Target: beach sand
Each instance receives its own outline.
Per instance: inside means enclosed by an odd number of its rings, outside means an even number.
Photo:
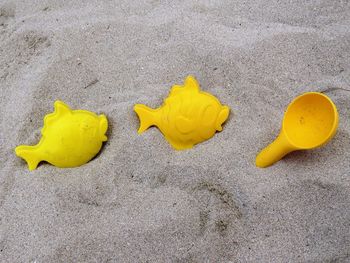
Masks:
[[[93,1],[28,0],[16,1],[0,0],[0,262],[259,262],[350,262],[350,92],[341,89],[350,89],[350,1],[317,1],[231,1],[227,0],[197,1]],[[172,85],[181,84],[189,73],[197,78],[203,90],[213,94],[232,109],[231,114],[222,131],[209,140],[185,151],[174,151],[157,128],[152,128],[141,135],[136,134],[140,122],[132,108],[136,102],[158,107],[167,96]],[[19,144],[35,144],[40,139],[44,116],[53,111],[54,100],[62,100],[74,109],[83,109],[106,114],[109,120],[108,141],[96,158],[80,167],[65,170],[44,163],[31,173],[23,160],[15,156],[14,149]],[[304,91],[325,91],[337,105],[340,117],[338,133],[330,143],[319,149],[291,154],[273,166],[266,169],[255,168],[255,155],[278,135],[285,108],[293,98]]]

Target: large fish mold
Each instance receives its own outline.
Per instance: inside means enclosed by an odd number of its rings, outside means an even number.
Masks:
[[[55,166],[63,168],[76,167],[84,164],[91,160],[100,150],[103,142],[107,140],[106,132],[108,127],[108,122],[105,115],[97,115],[92,112],[84,110],[71,110],[66,104],[61,101],[54,102],[54,112],[45,116],[44,121],[44,125],[41,131],[42,136],[38,144],[34,146],[23,145],[16,147],[15,151],[16,155],[24,159],[27,163],[30,170],[34,170],[41,161],[45,161]]]
[[[228,118],[230,110],[228,106],[222,105],[216,97],[206,92],[200,90],[199,84],[193,76],[188,76],[183,86],[179,85],[174,85],[171,90],[169,95],[164,101],[163,105],[156,109],[153,109],[141,104],[135,104],[134,109],[140,120],[139,134],[145,131],[151,126],[156,126],[160,130],[172,147],[178,150],[191,149],[194,145],[209,139],[218,131],[222,131],[222,125]]]

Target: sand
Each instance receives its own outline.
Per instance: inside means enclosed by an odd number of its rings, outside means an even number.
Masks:
[[[346,262],[350,262],[350,93],[341,89],[350,89],[350,1],[284,1],[270,0],[248,1],[120,1],[0,0],[0,262]],[[174,151],[155,127],[139,136],[137,132],[139,121],[132,108],[135,103],[143,103],[153,107],[160,106],[173,84],[181,84],[188,74],[193,74],[199,81],[203,90],[210,92],[233,110],[222,131],[209,140],[185,151]],[[31,173],[23,160],[15,156],[14,149],[18,144],[35,144],[39,139],[44,116],[53,111],[53,102],[59,98],[75,109],[84,109],[106,114],[109,120],[108,141],[97,158],[79,168],[61,169],[44,163]],[[285,108],[294,97],[304,91],[324,91],[333,99],[339,109],[340,121],[338,132],[334,139],[323,148],[291,154],[270,168],[258,169],[254,164],[256,153],[274,139],[278,133]]]

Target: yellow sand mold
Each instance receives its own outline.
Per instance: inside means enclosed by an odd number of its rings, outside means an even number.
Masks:
[[[53,113],[46,115],[44,119],[44,126],[41,131],[42,137],[38,144],[34,146],[23,145],[16,147],[15,151],[17,155],[25,160],[28,164],[29,170],[36,169],[39,162],[44,161],[48,162],[58,167],[75,167],[86,163],[92,159],[100,150],[103,142],[107,140],[106,133],[108,126],[107,118],[103,115],[97,115],[91,112],[83,110],[71,110],[67,105],[60,101],[56,101],[54,105],[55,109]]]
[[[222,130],[222,125],[229,116],[229,106],[223,106],[217,98],[208,93],[201,91],[196,79],[192,76],[188,76],[185,81],[184,86],[177,85],[173,86],[168,97],[165,100],[162,106],[157,109],[152,109],[144,105],[139,104],[135,105],[134,109],[140,120],[140,127],[137,133],[142,133],[151,126],[157,126],[163,134],[168,142],[177,150],[181,150],[191,148],[196,144],[204,141],[214,136],[215,133]]]

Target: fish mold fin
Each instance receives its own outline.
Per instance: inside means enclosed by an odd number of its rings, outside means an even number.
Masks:
[[[175,96],[181,93],[182,91],[183,93],[184,88],[183,90],[183,86],[178,85],[174,85],[171,89],[169,97]]]
[[[41,131],[42,135],[45,135],[45,129],[54,121],[58,119],[67,114],[71,114],[72,111],[71,110],[68,105],[63,102],[58,100],[59,101],[55,101],[54,106],[54,112],[45,116],[44,119],[44,125]]]
[[[193,148],[194,144],[192,143],[186,143],[176,142],[171,139],[167,137],[165,137],[169,144],[176,150],[184,150]]]
[[[199,92],[200,90],[199,84],[198,83],[196,79],[191,75],[190,75],[186,78],[185,83],[184,87],[188,90]]]
[[[55,111],[56,112],[58,116],[60,116],[64,115],[68,113],[71,113],[71,110],[68,105],[63,102],[58,100],[59,101],[55,101],[54,105]]]
[[[36,146],[32,146],[22,145],[17,147],[16,146],[15,151],[16,155],[20,157],[26,161],[28,165],[29,170],[33,170],[36,169],[41,160],[37,155],[36,149],[37,150]]]

